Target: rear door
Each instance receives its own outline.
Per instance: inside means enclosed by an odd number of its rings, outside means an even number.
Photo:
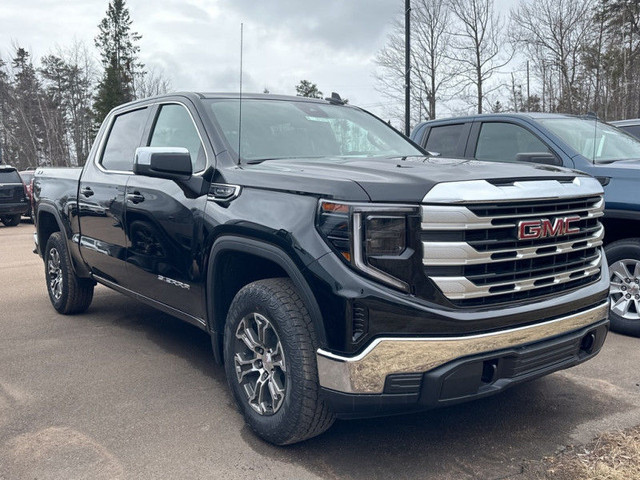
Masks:
[[[174,308],[197,319],[203,319],[205,305],[203,287],[205,272],[200,269],[203,236],[202,217],[207,200],[207,195],[198,196],[184,187],[177,181],[133,175],[128,180],[126,191],[126,234],[128,242],[127,261],[127,276],[133,290],[149,298]],[[203,175],[214,155],[203,141],[204,131],[196,113],[185,103],[169,102],[158,106],[146,146],[157,147],[182,147],[187,149],[191,156],[194,175]]]
[[[124,229],[124,207],[126,183],[132,174],[135,151],[141,144],[150,109],[145,107],[116,115],[111,120],[107,132],[95,157],[86,166],[80,179],[78,199],[78,211],[81,235],[80,240],[80,252],[94,274],[110,282],[122,286],[125,281],[126,240]]]

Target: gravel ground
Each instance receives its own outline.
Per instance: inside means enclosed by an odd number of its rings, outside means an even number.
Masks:
[[[603,432],[629,429],[640,424],[640,339],[610,334],[602,352],[594,360],[483,400],[421,414],[362,421],[339,421],[323,436],[283,449],[266,444],[251,434],[232,403],[221,367],[214,365],[206,333],[112,291],[99,287],[88,313],[76,316],[58,316],[48,302],[41,259],[31,253],[33,225],[23,224],[17,227],[0,227],[0,479],[192,479],[213,478],[238,479],[381,479],[424,478],[449,479],[534,478],[526,463],[553,455],[565,445],[586,444]]]

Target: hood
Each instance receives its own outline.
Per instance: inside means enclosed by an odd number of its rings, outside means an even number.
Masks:
[[[621,160],[609,163],[594,164],[594,170],[598,171],[597,175],[612,177],[630,176],[635,179],[640,179],[640,159],[632,159],[628,160]]]
[[[437,183],[474,180],[557,179],[573,178],[577,174],[573,171],[545,165],[486,162],[472,160],[434,157],[376,158],[324,158],[320,160],[269,160],[256,165],[244,165],[231,169],[225,176],[228,182],[250,187],[284,190],[317,195],[349,201],[395,202],[418,203]]]

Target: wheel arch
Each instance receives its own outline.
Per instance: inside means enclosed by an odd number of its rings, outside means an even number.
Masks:
[[[65,240],[64,244],[72,264],[73,269],[75,274],[82,278],[90,278],[90,271],[87,269],[79,256],[79,250],[76,254],[70,246],[71,239],[69,231],[65,227],[59,212],[54,205],[46,203],[42,203],[38,205],[36,213],[36,232],[38,243],[39,256],[44,257],[44,250],[49,237],[56,232],[61,232]]]
[[[326,344],[326,336],[321,312],[317,301],[302,272],[286,252],[275,245],[245,237],[226,235],[217,239],[212,246],[208,262],[207,275],[206,301],[208,328],[212,338],[212,344],[216,361],[221,365],[223,356],[222,349],[222,340],[228,309],[235,295],[244,285],[260,279],[286,276],[292,281],[305,304],[312,320],[320,347]],[[244,265],[248,261],[252,262],[250,269],[234,277],[236,281],[227,288],[222,288],[225,271],[231,267]]]
[[[601,220],[605,228],[605,233],[604,244],[605,246],[616,241],[628,238],[636,238],[640,236],[640,211],[624,210],[605,210],[605,215]]]

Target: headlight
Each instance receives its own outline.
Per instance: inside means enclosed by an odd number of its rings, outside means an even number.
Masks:
[[[317,222],[318,229],[330,246],[350,265],[382,282],[404,291],[410,292],[409,276],[401,273],[411,271],[408,267],[403,268],[403,264],[407,264],[414,251],[410,248],[409,227],[409,218],[418,218],[419,212],[418,207],[403,205],[355,204],[320,201]]]
[[[367,256],[398,256],[405,250],[407,233],[406,228],[406,218],[403,216],[389,216],[367,215],[365,222],[365,249]]]

